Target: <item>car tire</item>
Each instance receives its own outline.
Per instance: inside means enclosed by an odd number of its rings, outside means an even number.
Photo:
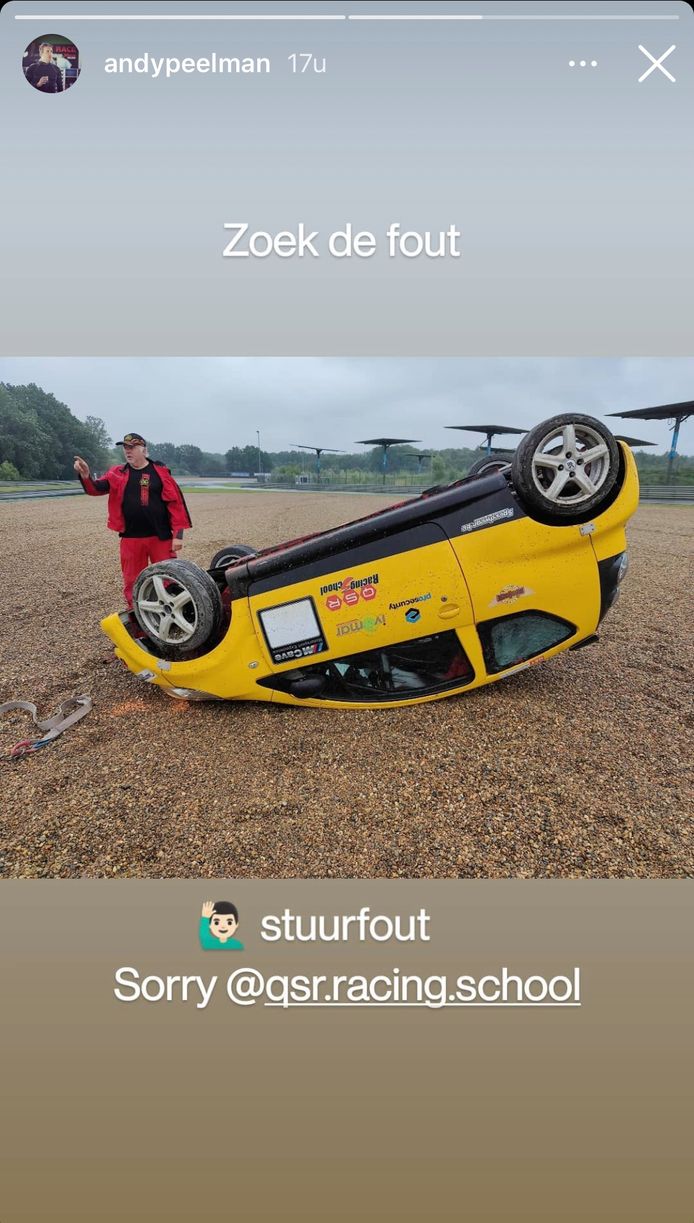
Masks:
[[[513,456],[511,471],[514,487],[527,513],[540,521],[559,525],[585,522],[608,506],[617,494],[622,462],[618,443],[605,424],[587,415],[565,414],[551,418],[532,429],[522,438]]]
[[[144,570],[135,581],[133,589],[133,612],[140,628],[166,657],[183,657],[214,641],[222,624],[223,610],[221,596],[216,584],[209,574],[191,561],[183,559],[173,559],[155,563]]]
[[[486,456],[475,461],[467,473],[468,478],[475,476],[487,475],[507,469],[511,463],[513,456],[513,452],[503,454]]]
[[[229,545],[215,553],[209,566],[210,570],[217,569],[226,569],[240,559],[253,557],[257,554],[256,550],[248,546],[247,545]]]

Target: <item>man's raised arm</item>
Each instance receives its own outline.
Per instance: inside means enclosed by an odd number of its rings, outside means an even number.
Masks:
[[[77,473],[84,490],[89,495],[101,495],[106,494],[109,490],[109,483],[107,479],[92,479],[90,475],[89,464],[79,456],[75,456],[74,469]]]

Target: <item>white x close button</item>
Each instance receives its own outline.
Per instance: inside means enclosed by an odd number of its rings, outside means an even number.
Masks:
[[[663,65],[664,60],[667,59],[676,48],[676,44],[671,45],[658,59],[654,56],[643,46],[639,44],[638,49],[651,61],[651,65],[638,79],[638,83],[642,83],[657,69],[661,72],[668,78],[670,82],[675,83],[676,79]]]

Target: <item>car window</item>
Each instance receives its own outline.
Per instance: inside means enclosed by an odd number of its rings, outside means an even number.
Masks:
[[[303,667],[263,680],[263,684],[277,689],[320,699],[365,702],[395,700],[463,686],[473,681],[474,671],[454,631],[446,632]]]
[[[479,624],[478,629],[488,672],[495,673],[518,663],[525,661],[566,640],[577,631],[574,625],[557,617],[535,611],[525,611]]]

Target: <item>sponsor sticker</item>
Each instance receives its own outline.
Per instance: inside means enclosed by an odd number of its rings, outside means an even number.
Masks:
[[[375,573],[363,578],[355,578],[350,575],[326,584],[320,587],[320,596],[329,596],[325,601],[325,606],[332,611],[338,611],[343,604],[350,607],[358,604],[360,598],[366,601],[374,599],[378,593],[376,588],[379,582],[379,574]]]
[[[354,633],[362,632],[371,633],[375,632],[377,628],[385,626],[386,622],[385,615],[382,614],[374,617],[366,617],[341,623],[337,625],[337,636],[341,637]]]
[[[516,585],[507,585],[500,590],[494,597],[489,604],[490,608],[500,605],[514,602],[520,599],[533,595],[534,591],[527,587]]]
[[[391,602],[389,605],[389,610],[397,610],[404,607],[409,607],[414,604],[422,603],[431,600],[432,596],[431,592],[427,592],[413,597],[396,602]]]
[[[410,623],[416,623],[421,617],[421,612],[416,608],[410,608],[405,614],[405,619]]]
[[[272,658],[274,663],[281,663],[298,660],[325,651],[327,648],[325,641],[321,638],[316,639],[295,644],[282,649],[276,649],[271,651]]]
[[[495,524],[514,517],[514,511],[510,508],[506,508],[488,514],[475,519],[468,523],[461,524],[460,533],[469,533]]]

